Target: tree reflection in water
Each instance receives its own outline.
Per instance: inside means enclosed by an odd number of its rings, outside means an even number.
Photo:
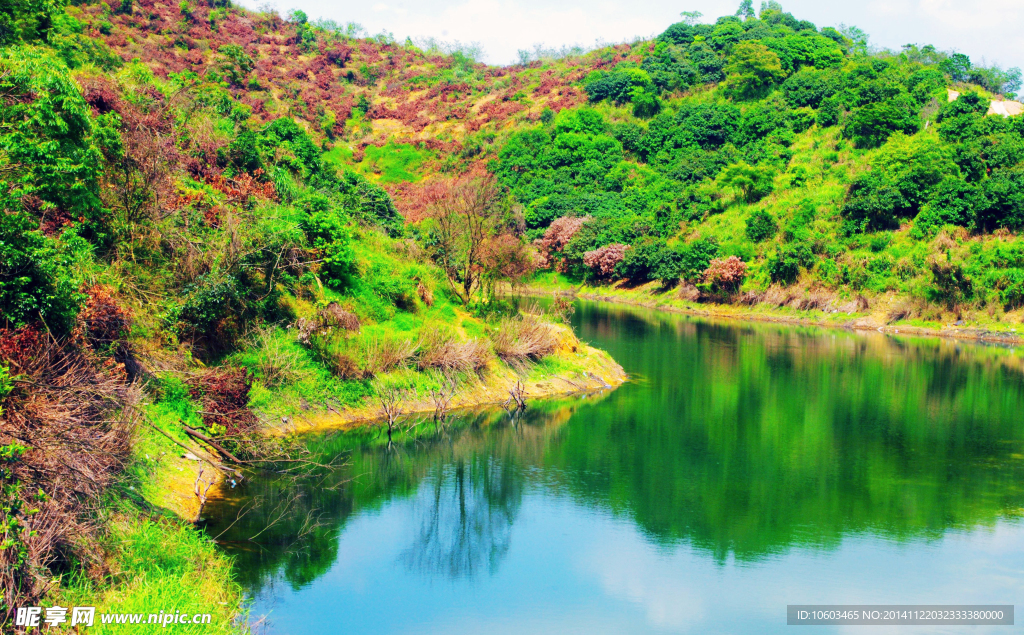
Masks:
[[[210,529],[235,555],[241,582],[254,591],[278,579],[300,588],[330,569],[349,518],[396,504],[411,511],[400,566],[432,577],[463,578],[493,573],[509,551],[526,492],[557,501],[563,511],[576,506],[604,510],[630,521],[647,539],[670,547],[683,542],[716,561],[765,559],[794,548],[833,549],[851,534],[870,534],[897,541],[935,540],[950,530],[969,530],[1019,516],[1024,505],[1024,363],[1014,351],[945,341],[887,337],[789,326],[728,323],[590,305],[577,312],[581,336],[610,351],[639,381],[590,399],[534,400],[516,422],[500,409],[454,413],[446,430],[426,422],[396,439],[390,451],[372,430],[310,437],[310,447],[322,456],[347,456],[346,468],[299,484],[259,477],[209,505]]]
[[[486,457],[476,456],[469,459],[458,459],[451,465],[440,467],[424,481],[416,498],[415,507],[420,527],[416,539],[402,554],[401,559],[409,569],[453,578],[470,577],[484,570],[493,573],[511,545],[512,527],[521,505],[523,488],[522,480],[514,476],[512,464]]]

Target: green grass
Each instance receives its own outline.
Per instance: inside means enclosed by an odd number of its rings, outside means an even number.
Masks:
[[[245,629],[235,616],[242,613],[241,590],[232,577],[230,561],[220,553],[212,540],[190,525],[175,519],[153,519],[122,502],[111,510],[103,543],[111,573],[97,583],[80,578],[54,595],[46,605],[77,606],[95,606],[97,617],[90,633],[117,633],[140,630],[138,626],[100,624],[99,613],[129,613],[146,614],[163,612],[211,613],[211,623],[203,625],[175,624],[175,633],[216,634],[240,633]]]
[[[422,177],[421,170],[426,162],[433,158],[433,153],[426,150],[421,150],[410,144],[390,143],[382,147],[370,146],[366,148],[364,158],[358,165],[359,170],[365,174],[375,175],[380,183],[418,182]]]
[[[159,506],[170,476],[178,476],[168,458],[180,454],[181,448],[144,424],[138,431],[132,459],[121,482],[101,500],[99,515],[102,531],[98,544],[107,566],[103,576],[91,578],[82,573],[72,575],[44,602],[44,606],[95,606],[97,617],[90,633],[119,633],[139,630],[140,626],[100,624],[99,613],[129,613],[146,614],[164,612],[210,613],[211,623],[203,625],[177,624],[172,627],[178,633],[226,634],[245,632],[241,589],[234,579],[230,561],[204,532]],[[146,412],[154,424],[180,438],[180,427],[169,423],[189,414],[187,399],[172,393],[164,402],[146,407]],[[151,631],[155,626],[140,627]]]

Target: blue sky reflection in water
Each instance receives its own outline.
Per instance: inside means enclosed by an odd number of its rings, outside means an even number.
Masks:
[[[638,380],[612,392],[584,399],[536,402],[522,422],[512,427],[502,412],[473,413],[447,435],[424,433],[388,452],[368,434],[324,437],[312,443],[322,452],[350,452],[347,467],[314,483],[255,482],[212,509],[229,523],[245,503],[255,507],[222,536],[254,598],[253,614],[268,613],[271,633],[723,633],[784,631],[787,603],[1014,603],[1024,595],[1024,529],[1017,520],[1024,503],[1024,388],[1019,355],[1008,349],[791,327],[724,323],[585,303],[575,317],[581,337],[611,351]],[[1006,633],[1005,627],[949,627],[946,632]],[[935,632],[925,627],[901,627],[899,633]]]

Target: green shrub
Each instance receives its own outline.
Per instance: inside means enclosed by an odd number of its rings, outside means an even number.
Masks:
[[[722,186],[738,189],[745,202],[751,203],[757,202],[772,191],[773,187],[774,169],[769,165],[751,165],[742,161],[724,168],[715,181]]]
[[[761,242],[775,236],[778,230],[778,224],[772,215],[765,210],[755,210],[746,220],[746,236],[755,242]]]
[[[719,256],[721,251],[717,241],[714,237],[705,237],[693,241],[685,245],[680,251],[680,263],[678,276],[689,282],[695,282],[700,280],[712,261]]]
[[[797,243],[799,244],[788,244],[781,247],[765,261],[770,277],[773,282],[784,284],[790,284],[796,281],[802,266],[807,267],[813,265],[813,257],[807,244]]]
[[[72,327],[84,296],[77,291],[80,282],[71,275],[72,257],[55,240],[45,237],[36,229],[37,225],[27,215],[0,212],[0,313],[6,323],[16,327],[42,318],[49,330],[58,335],[66,334]]]
[[[355,256],[351,246],[352,237],[347,218],[341,210],[332,201],[322,194],[313,194],[303,202],[308,214],[301,224],[311,246],[320,251],[322,263],[320,268],[321,278],[326,285],[341,290],[351,286],[352,276],[355,272]]]
[[[244,299],[244,291],[234,276],[221,273],[212,273],[201,276],[193,283],[184,289],[184,302],[170,312],[169,319],[180,335],[194,339],[211,353],[223,352],[230,349],[241,334],[248,311]]]
[[[949,309],[953,310],[966,301],[972,298],[974,293],[974,286],[973,281],[960,264],[948,261],[948,256],[946,261],[934,260],[928,264],[933,277],[933,285],[927,290],[931,300],[945,303]]]
[[[903,132],[909,135],[919,131],[920,124],[916,109],[907,97],[897,97],[886,101],[869,104],[852,112],[844,130],[844,136],[853,140],[857,148],[878,148],[894,133]]]
[[[944,225],[954,225],[970,228],[975,226],[977,209],[984,205],[980,189],[976,186],[965,182],[958,178],[949,178],[937,187],[932,199],[922,209],[916,218],[913,236],[920,238],[932,235]]]

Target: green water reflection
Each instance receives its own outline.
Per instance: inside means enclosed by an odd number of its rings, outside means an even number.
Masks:
[[[941,341],[774,325],[720,322],[582,302],[574,317],[580,337],[609,351],[635,379],[617,390],[584,397],[533,403],[520,421],[511,422],[503,410],[464,413],[445,431],[426,421],[388,450],[374,431],[312,437],[308,443],[320,456],[346,455],[345,467],[301,481],[263,477],[237,489],[210,508],[210,530],[237,559],[240,580],[255,594],[277,580],[296,590],[311,586],[333,566],[349,519],[404,499],[409,509],[402,522],[411,536],[398,557],[405,574],[455,580],[495,575],[509,552],[515,527],[533,500],[555,501],[559,509],[589,510],[629,521],[650,543],[667,548],[685,544],[719,567],[733,560],[754,563],[796,550],[833,550],[854,535],[901,543],[936,540],[951,530],[968,531],[1018,517],[1024,504],[1024,384],[1020,357],[1014,350]]]

